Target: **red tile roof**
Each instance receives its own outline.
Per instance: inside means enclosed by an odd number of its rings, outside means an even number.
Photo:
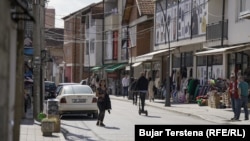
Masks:
[[[148,15],[153,15],[154,13],[154,2],[151,0],[137,0],[138,9],[139,9],[141,15],[139,16]]]

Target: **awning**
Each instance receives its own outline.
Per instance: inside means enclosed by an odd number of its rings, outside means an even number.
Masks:
[[[163,49],[165,50],[160,50],[152,52],[138,56],[135,58],[135,62],[141,62],[151,60],[155,57],[160,56],[167,55],[167,54],[169,50],[169,49]],[[170,51],[174,49],[173,47],[172,49],[170,49]]]
[[[195,53],[196,56],[200,56],[211,55],[216,55],[224,53],[240,52],[241,51],[248,50],[250,49],[249,46],[250,44],[244,44],[246,45],[241,45],[233,46],[225,48],[211,49],[212,50],[203,51]]]
[[[94,72],[99,70],[103,67],[97,66],[92,68],[91,67],[91,71],[95,71]]]
[[[132,66],[132,67],[136,67],[142,64],[142,62],[136,62],[138,63],[134,63]]]
[[[105,69],[107,73],[108,72],[114,72],[114,71],[125,67],[127,64],[116,64],[114,65],[113,65],[109,67],[108,67]]]

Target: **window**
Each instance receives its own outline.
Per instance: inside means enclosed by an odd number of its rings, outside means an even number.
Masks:
[[[129,30],[129,34],[131,46],[132,47],[136,46],[136,38],[137,34],[136,30],[136,26],[132,26],[134,27],[130,27]]]
[[[197,59],[197,66],[206,66],[206,56],[198,56]]]
[[[95,49],[95,40],[93,38],[90,43],[90,53],[94,53]]]
[[[239,0],[239,4],[240,2],[239,7],[240,12],[242,12],[246,10],[245,4],[246,6],[246,0]]]
[[[237,1],[236,5],[237,9],[236,7],[237,10],[236,15],[237,13],[236,17],[236,21],[240,21],[241,19],[239,17],[241,12],[245,11],[246,9],[246,0],[237,0],[236,3]]]
[[[213,58],[213,63],[211,64],[216,65],[222,65],[223,63],[223,56],[221,55],[214,55]]]
[[[191,52],[186,52],[185,55],[185,66],[188,67],[192,67],[193,65],[193,53]]]
[[[95,19],[92,18],[91,21],[91,26],[95,26]]]
[[[173,54],[172,60],[172,64],[173,68],[180,68],[180,60],[181,62],[180,58],[180,54]]]
[[[89,41],[87,39],[86,44],[86,49],[85,47],[86,51],[86,55],[89,55]]]
[[[85,22],[86,20],[85,26],[86,24],[86,29],[89,29],[89,17],[90,16],[86,15],[86,19]]]

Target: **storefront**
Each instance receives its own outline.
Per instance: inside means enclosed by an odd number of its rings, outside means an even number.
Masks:
[[[109,93],[113,95],[122,95],[122,86],[121,81],[123,76],[126,72],[125,68],[127,64],[123,63],[119,63],[117,64],[111,65],[106,68],[105,68],[107,79],[107,86],[109,90]]]

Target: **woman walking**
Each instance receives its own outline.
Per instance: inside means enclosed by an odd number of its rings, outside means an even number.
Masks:
[[[106,125],[103,122],[105,115],[105,110],[109,110],[108,111],[110,114],[111,104],[110,99],[108,94],[107,91],[106,82],[103,78],[101,81],[100,79],[99,86],[96,91],[96,95],[98,98],[97,105],[99,109],[98,120],[96,124],[97,126],[101,126],[103,127]]]
[[[148,82],[149,80],[148,91],[149,100],[151,103],[151,100],[154,101],[154,83],[151,77],[149,77]]]

